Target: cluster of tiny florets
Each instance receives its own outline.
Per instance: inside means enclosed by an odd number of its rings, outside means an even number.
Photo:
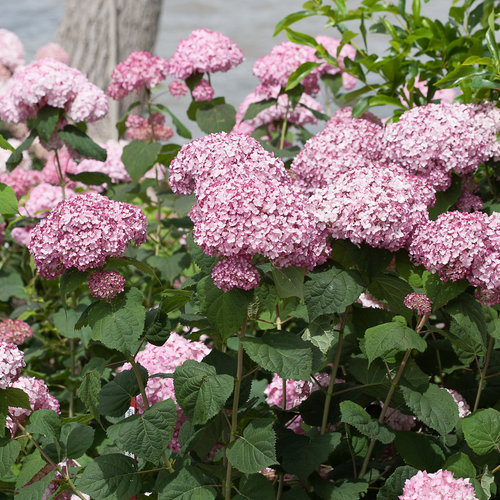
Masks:
[[[147,221],[143,212],[137,207],[121,202],[112,201],[96,193],[86,193],[61,202],[50,214],[37,225],[32,232],[28,247],[40,275],[50,280],[63,273],[65,269],[74,267],[82,271],[102,267],[108,257],[121,257],[130,241],[140,246],[145,240]]]
[[[24,216],[28,217],[43,218],[47,215],[49,211],[56,207],[63,199],[62,187],[43,182],[31,189],[29,193],[29,197],[24,206],[19,207],[19,213]],[[75,196],[76,194],[71,188],[65,188],[65,198],[69,199]]]
[[[441,469],[434,473],[428,473],[425,471],[420,471],[411,478],[406,480],[404,486],[402,494],[398,498],[401,500],[420,500],[427,499],[431,500],[435,499],[458,500],[477,500],[474,489],[468,478],[460,478],[456,479],[450,471]]]
[[[121,274],[115,271],[99,271],[91,274],[88,285],[90,293],[93,297],[104,300],[108,302],[117,295],[122,292],[123,292],[126,280]]]
[[[134,51],[126,59],[118,64],[114,69],[111,76],[111,82],[107,90],[108,95],[116,100],[120,100],[133,91],[137,91],[144,87],[150,89],[156,86],[167,77],[168,71],[168,60],[157,56],[152,56],[149,52],[143,51]]]
[[[151,113],[150,119],[134,114],[130,114],[127,118],[125,123],[127,136],[132,140],[148,141],[157,140],[169,140],[174,134],[172,128],[165,124],[165,116],[159,112]]]
[[[453,398],[458,407],[459,417],[464,418],[471,414],[470,407],[469,405],[463,396],[455,390],[446,388],[446,390]]]
[[[195,101],[208,101],[214,98],[214,90],[207,79],[202,78],[196,87],[192,90],[192,96]]]
[[[188,38],[182,39],[179,43],[175,52],[171,58],[169,64],[169,73],[176,78],[184,80],[197,73],[203,73],[226,72],[243,62],[244,57],[236,43],[232,41],[224,34],[206,29],[197,29],[192,32]]]
[[[16,34],[6,29],[0,29],[0,65],[5,67],[12,73],[18,68],[24,65],[25,59],[25,51],[22,42]]]
[[[188,88],[185,82],[181,80],[173,80],[169,85],[169,90],[170,94],[174,97],[180,97],[186,95],[189,89]]]
[[[29,187],[36,185],[42,181],[42,172],[35,170],[26,170],[20,167],[16,167],[13,171],[0,174],[0,182],[6,184],[12,188],[18,198],[27,193]]]
[[[425,294],[419,293],[411,293],[406,295],[403,301],[404,305],[408,308],[414,310],[421,316],[425,314],[429,314],[432,310],[432,302]]]
[[[17,319],[13,320],[8,318],[0,321],[0,341],[3,342],[19,345],[25,342],[29,338],[33,336],[33,331],[31,327],[26,322]]]
[[[108,112],[108,101],[103,91],[88,81],[85,75],[59,61],[46,58],[34,62],[14,74],[4,95],[0,97],[0,119],[8,122],[17,123],[25,121],[36,116],[39,110],[45,106],[64,109],[66,117],[75,122],[85,121],[90,122],[98,120]]]
[[[40,59],[49,58],[57,60],[63,63],[68,65],[70,60],[70,56],[59,43],[52,42],[43,46],[38,49],[35,56],[38,60]]]
[[[256,288],[260,279],[258,271],[252,264],[250,256],[238,256],[228,257],[218,262],[214,267],[212,271],[212,277],[215,285],[222,290],[227,292],[235,287],[248,290]]]
[[[15,381],[19,378],[22,368],[25,366],[24,355],[15,344],[8,342],[0,341],[0,389],[5,389],[11,385]]]

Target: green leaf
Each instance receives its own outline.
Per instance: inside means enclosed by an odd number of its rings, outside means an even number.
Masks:
[[[329,350],[338,338],[338,332],[334,331],[330,321],[321,321],[322,318],[310,323],[303,333],[301,337],[303,340],[311,342],[316,347],[324,354],[326,355]]]
[[[288,15],[277,23],[273,36],[275,36],[287,27],[307,17],[314,16],[318,14],[314,11],[306,10],[301,11],[295,12]]]
[[[394,440],[395,436],[394,432],[385,426],[381,425],[377,420],[373,418],[359,405],[351,401],[344,401],[340,403],[341,419],[342,422],[352,425],[360,432],[370,438],[375,439],[385,444],[389,444]]]
[[[438,275],[425,271],[423,272],[423,284],[425,293],[432,302],[432,306],[434,311],[445,305],[466,290],[469,284],[466,280],[451,281],[445,282],[440,279]]]
[[[52,315],[52,320],[55,327],[61,335],[67,338],[78,338],[82,339],[85,346],[89,343],[92,332],[88,326],[82,328],[78,330],[74,328],[85,307],[82,303],[75,309],[67,309],[69,310],[60,309]]]
[[[99,394],[101,390],[101,385],[99,373],[95,370],[91,370],[84,374],[81,384],[78,389],[77,394],[80,399],[93,416],[100,422],[100,419],[98,407],[99,403]]]
[[[272,274],[278,296],[279,298],[297,297],[303,301],[303,293],[305,272],[305,268],[299,267],[292,267],[277,269],[273,267],[272,270]]]
[[[76,485],[77,489],[97,499],[103,499],[108,496],[114,494],[116,498],[125,499],[129,499],[139,492],[141,488],[141,480],[139,474],[137,474],[137,463],[131,458],[122,454],[112,453],[111,454],[103,455],[96,458],[88,464],[83,473],[76,481]]]
[[[182,137],[187,139],[191,139],[192,135],[188,128],[184,125],[182,123],[172,112],[169,108],[159,103],[155,105],[157,107],[171,116],[173,125],[176,129],[177,134]]]
[[[29,149],[37,135],[36,131],[32,130],[29,135],[15,151],[11,154],[6,163],[7,171],[11,171],[22,161],[23,157],[23,152]]]
[[[170,399],[156,403],[141,414],[137,414],[127,418],[117,424],[110,426],[107,430],[107,435],[121,449],[134,454],[139,457],[156,464],[167,447],[172,437],[177,420],[177,412],[175,403]]]
[[[14,147],[0,134],[0,148],[13,152],[15,152],[16,151]]]
[[[404,105],[399,98],[383,95],[380,95],[369,98],[369,103],[370,107],[379,106],[385,106],[389,105],[405,109]]]
[[[0,392],[5,401],[6,405],[10,407],[22,408],[31,410],[31,407],[28,395],[21,389],[12,387],[8,387]]]
[[[427,343],[412,329],[393,321],[372,327],[367,329],[364,336],[365,341],[364,346],[370,364],[375,358],[381,358],[384,360],[390,360],[399,352],[403,352],[409,349],[416,349],[423,353],[427,347]]]
[[[285,90],[285,92],[293,89],[302,82],[302,80],[312,72],[316,68],[322,64],[318,62],[310,62],[312,61],[303,63],[289,76]]]
[[[66,296],[74,291],[82,284],[87,280],[88,272],[84,271],[80,271],[74,268],[71,268],[66,270],[60,278],[60,290],[62,302],[65,309],[66,309]]]
[[[99,409],[102,414],[117,417],[123,416],[130,406],[131,398],[139,394],[140,390],[136,377],[133,370],[126,370],[117,374],[115,379],[103,386],[99,394]],[[143,385],[147,386],[148,374],[145,368],[138,364],[138,367]]]
[[[387,302],[391,311],[395,314],[404,316],[409,323],[412,319],[414,313],[404,305],[403,301],[406,296],[414,291],[412,287],[405,281],[397,276],[388,274],[382,274],[384,275],[379,275],[372,281],[368,287],[368,291],[373,294],[376,298]]]
[[[318,45],[317,41],[311,36],[304,33],[298,32],[286,27],[286,32],[289,39],[292,42],[312,47],[316,49]]]
[[[462,193],[461,180],[459,176],[452,174],[452,182],[450,186],[446,191],[438,192],[436,195],[436,201],[434,205],[428,210],[430,219],[435,221],[441,213],[447,212],[457,201]]]
[[[368,483],[360,481],[353,482],[349,481],[345,481],[338,486],[333,486],[329,483],[323,484],[324,490],[319,492],[325,500],[357,500],[361,498],[361,493],[365,493],[368,488]]]
[[[401,466],[396,468],[390,477],[388,477],[382,488],[379,491],[375,500],[397,500],[403,489],[405,482],[416,474],[418,470],[410,466]]]
[[[59,416],[53,410],[42,409],[35,411],[31,414],[29,423],[26,427],[27,431],[32,434],[41,435],[51,439],[59,439],[61,424]]]
[[[69,458],[78,459],[84,454],[87,449],[91,447],[94,440],[94,430],[92,427],[74,422],[70,422],[62,427],[60,440],[65,450],[65,457]]]
[[[294,334],[290,332],[276,332],[272,333],[266,333],[260,337],[256,338],[248,337],[241,339],[246,354],[263,369],[271,373],[276,373],[281,377],[286,379],[301,380],[309,380],[313,366],[313,348],[310,343],[304,341]]]
[[[111,178],[107,175],[101,172],[84,171],[77,174],[72,174],[66,171],[65,175],[72,181],[80,182],[87,185],[94,185],[98,186],[107,183],[108,185],[113,184]]]
[[[221,132],[231,132],[236,122],[235,116],[236,112],[235,108],[229,104],[223,103],[212,105],[204,105],[198,108],[196,112],[196,121],[201,130],[207,134]]]
[[[271,419],[258,419],[250,422],[244,430],[242,436],[237,436],[236,439],[229,444],[226,454],[227,458],[235,468],[244,473],[256,473],[264,468],[276,463],[276,453],[275,449],[276,437],[274,430],[272,429],[273,423]]]
[[[416,417],[428,426],[442,435],[444,435],[452,431],[457,423],[459,418],[458,407],[453,398],[445,389],[441,388],[434,384],[429,384],[428,388],[423,392],[416,391],[404,386],[400,386],[406,403]]]
[[[476,469],[469,457],[469,456],[462,452],[458,452],[448,457],[443,465],[443,469],[451,471],[456,478],[460,477],[465,478],[470,478],[472,479],[476,477]]]
[[[403,459],[406,464],[421,470],[425,470],[428,472],[434,472],[441,468],[445,460],[445,456],[440,446],[436,443],[432,437],[409,431],[401,431],[396,433],[396,437],[394,443],[396,449]]]
[[[13,440],[9,438],[0,439],[0,477],[6,476],[9,472],[12,466],[15,462],[21,450],[21,446],[17,440]]]
[[[246,317],[248,307],[251,301],[252,293],[235,288],[225,293],[214,285],[211,277],[207,276],[198,282],[197,289],[202,313],[206,316],[211,325],[219,331],[223,339],[226,339],[239,331],[243,322]]]
[[[233,377],[226,375],[217,375],[216,371],[214,367],[205,363],[192,360],[188,360],[175,370],[174,375],[174,386],[177,402],[190,421],[193,425],[205,423],[220,411],[233,391]]]
[[[0,301],[6,302],[12,297],[23,299],[29,299],[24,289],[24,284],[22,279],[19,273],[14,273],[8,274],[4,271],[0,271],[0,281],[2,286],[0,288]]]
[[[217,258],[209,255],[205,254],[201,249],[196,243],[193,238],[193,234],[194,233],[190,232],[187,238],[187,246],[193,260],[200,269],[206,274],[210,273],[217,262]]]
[[[166,487],[159,494],[159,500],[212,500],[216,498],[216,491],[211,487],[204,485],[204,478],[200,471],[194,467],[190,466],[186,466],[180,470],[178,474],[174,479],[167,483]]]
[[[272,483],[261,474],[251,474],[253,475],[241,477],[238,489],[240,493],[233,497],[233,500],[253,500],[257,498],[260,500],[274,500],[275,496],[274,487]]]
[[[128,292],[122,293],[112,299],[110,303],[102,301],[90,310],[88,316],[88,322],[92,329],[92,338],[101,342],[108,347],[129,354],[133,352],[137,349],[139,337],[141,336],[144,326],[145,314],[145,310],[142,304],[142,294],[138,288],[131,288]]]
[[[0,183],[0,214],[4,216],[13,215],[18,214],[18,205],[16,196],[13,188],[3,183]]]
[[[107,154],[106,150],[93,141],[89,136],[75,126],[73,125],[66,125],[63,129],[58,132],[58,134],[65,142],[68,145],[87,158],[92,158],[104,162],[107,158]]]
[[[322,315],[338,313],[343,313],[347,306],[351,305],[357,299],[364,289],[359,273],[352,271],[348,271],[335,267],[327,271],[316,273],[311,273],[308,275],[311,279],[306,282],[304,286],[304,298],[309,314],[310,321],[314,321],[318,317]]]
[[[54,479],[55,475],[55,471],[52,471],[47,474],[37,481],[21,488],[15,496],[16,500],[38,500],[42,498],[49,485]]]
[[[59,121],[63,109],[53,107],[46,105],[38,111],[36,118],[30,121],[30,123],[36,130],[41,139],[45,141],[49,141],[51,136],[55,130]]]
[[[124,147],[121,159],[124,164],[126,169],[133,181],[137,182],[156,163],[158,155],[161,149],[161,144],[157,143],[149,143],[142,141],[134,140]]]
[[[341,433],[329,433],[322,436],[315,428],[306,435],[302,435],[296,434],[288,430],[278,442],[277,450],[278,456],[282,456],[282,464],[285,472],[294,474],[303,479],[307,479],[310,474],[322,463],[326,461],[328,457],[341,442]]]
[[[16,489],[20,489],[25,485],[47,464],[43,458],[38,450],[34,450],[34,452],[27,456],[23,461],[22,466],[16,478],[16,484],[15,482]]]
[[[462,428],[466,442],[473,451],[479,455],[484,455],[495,449],[500,452],[500,412],[492,408],[478,410],[462,420]]]
[[[188,268],[191,263],[191,257],[185,252],[179,252],[168,257],[152,256],[148,259],[148,263],[160,270],[162,278],[171,283],[181,274],[184,269]]]
[[[119,267],[132,266],[144,273],[150,275],[156,279],[160,283],[161,283],[153,268],[148,264],[134,258],[128,257],[122,256],[124,257],[116,257],[108,258],[107,263],[110,266],[115,266]]]
[[[249,105],[243,118],[243,121],[250,120],[254,118],[262,111],[268,108],[277,104],[277,99],[268,99],[262,101],[254,102]]]
[[[183,306],[188,303],[192,296],[193,292],[189,290],[169,289],[163,290],[162,299],[160,306],[162,312],[167,313],[180,309]]]

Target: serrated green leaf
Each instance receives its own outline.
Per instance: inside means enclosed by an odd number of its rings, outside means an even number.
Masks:
[[[141,487],[141,480],[139,474],[137,474],[137,463],[131,458],[122,454],[112,453],[95,458],[94,461],[89,463],[82,474],[76,481],[76,486],[78,490],[95,498],[102,499],[110,495],[114,495],[121,499],[129,499],[139,492]]]
[[[216,491],[211,487],[204,484],[203,476],[199,470],[194,467],[188,466],[181,469],[177,476],[172,481],[168,482],[165,488],[159,494],[159,500],[212,500],[216,498]]]
[[[277,104],[277,99],[268,99],[262,101],[254,102],[249,105],[246,111],[242,121],[250,120],[254,118],[262,111],[268,108]]]
[[[451,471],[456,478],[460,477],[464,478],[468,478],[472,479],[476,477],[476,469],[469,457],[464,452],[458,452],[448,457],[443,465],[443,469]]]
[[[22,487],[15,496],[16,500],[38,500],[43,497],[44,494],[51,481],[53,481],[55,476],[55,472],[53,471],[47,474],[37,481],[31,484]]]
[[[396,468],[390,477],[388,477],[382,488],[379,491],[375,500],[397,500],[403,489],[405,482],[416,474],[418,470],[410,466],[401,466]]]
[[[13,440],[9,438],[0,439],[0,477],[7,475],[10,470],[12,466],[15,462],[21,450],[21,446],[17,440]]]
[[[0,271],[0,281],[2,285],[0,288],[0,301],[8,301],[12,297],[24,299],[28,299],[28,297],[24,290],[24,285],[23,281],[21,277],[18,273],[11,273],[9,274],[3,271]]]
[[[441,468],[445,460],[445,456],[440,446],[436,443],[432,437],[409,431],[401,431],[396,433],[397,434],[394,442],[394,446],[403,459],[406,464],[421,470],[425,470],[428,472],[434,472]]]
[[[18,205],[16,196],[13,188],[5,184],[0,182],[0,214],[6,216],[10,215],[14,215],[18,213]]]
[[[423,281],[423,285],[425,293],[432,302],[432,306],[434,311],[445,305],[466,290],[469,284],[466,280],[451,281],[445,282],[440,279],[438,275],[433,274],[425,270],[422,277]]]
[[[11,387],[7,387],[6,389],[0,391],[4,399],[7,406],[11,407],[22,408],[31,410],[31,407],[28,395],[22,390],[18,388]]]
[[[174,375],[174,386],[177,402],[190,421],[192,425],[203,424],[218,413],[223,407],[229,397],[232,393],[234,384],[233,377],[223,374],[218,376],[214,367],[205,363],[192,360],[188,360],[175,370]]]
[[[388,274],[378,275],[368,286],[368,291],[373,294],[376,298],[387,302],[391,311],[395,314],[404,316],[409,323],[413,316],[413,312],[404,305],[403,301],[406,296],[414,291],[412,287],[405,281],[397,276]]]
[[[359,273],[352,271],[348,271],[335,267],[327,271],[318,273],[313,273],[308,275],[311,279],[306,282],[304,286],[304,296],[308,311],[310,321],[314,321],[318,316],[344,312],[347,306],[351,305],[357,299],[364,289]]]
[[[101,390],[101,385],[99,373],[92,369],[85,374],[78,389],[77,394],[80,399],[85,405],[93,416],[100,422],[100,416],[98,408],[99,402],[99,394]]]
[[[46,464],[45,460],[41,456],[40,452],[36,450],[26,457],[23,462],[21,469],[18,474],[16,478],[16,489],[20,489],[30,481]]]
[[[380,424],[377,420],[373,418],[359,405],[351,401],[343,401],[340,405],[341,417],[341,421],[355,427],[358,431],[372,439],[376,439],[385,444],[389,444],[394,440],[395,436],[394,432],[388,428]]]
[[[87,425],[82,425],[76,422],[70,422],[62,427],[61,432],[60,440],[66,452],[65,457],[75,459],[79,458],[84,454],[87,449],[91,447],[94,439],[94,429]]]
[[[110,426],[107,430],[107,434],[110,439],[115,442],[120,449],[134,454],[139,457],[156,464],[167,447],[172,437],[177,420],[177,412],[175,403],[170,399],[156,403],[141,414],[134,415],[125,419],[117,424]]]
[[[59,416],[53,410],[42,409],[32,412],[30,417],[30,421],[26,428],[31,434],[40,435],[53,439],[58,439],[60,434],[61,424]]]
[[[299,267],[292,267],[277,269],[273,267],[272,272],[273,280],[275,284],[278,297],[282,298],[297,297],[302,300],[304,298],[303,293],[305,272],[305,268]]]
[[[107,151],[96,143],[85,133],[74,125],[66,125],[62,130],[58,131],[58,135],[63,139],[63,141],[82,155],[88,158],[92,158],[101,161],[106,161],[107,157]]]
[[[266,333],[262,337],[254,338],[249,337],[241,339],[245,351],[250,358],[265,370],[271,373],[276,373],[281,377],[286,379],[303,380],[309,380],[312,371],[313,357],[313,349],[310,343],[304,341],[294,334],[289,332],[277,332],[273,333]]]
[[[213,105],[213,104],[200,106],[196,112],[196,121],[201,130],[207,134],[221,132],[231,132],[236,122],[235,116],[236,112],[235,108],[229,104],[223,103]]]
[[[124,147],[121,159],[124,164],[126,169],[133,181],[137,182],[156,163],[158,154],[160,153],[161,148],[161,144],[157,143],[149,143],[142,141],[134,140]]]
[[[500,452],[500,412],[492,408],[480,409],[462,420],[462,428],[466,442],[473,451],[479,455],[484,455],[495,449]]]
[[[273,483],[260,474],[253,474],[251,475],[242,477],[238,486],[238,490],[240,493],[233,497],[233,500],[254,500],[257,498],[260,500],[275,500],[275,495]]]
[[[368,483],[360,481],[353,482],[349,481],[345,481],[337,486],[333,486],[329,483],[323,484],[323,488],[319,492],[325,500],[357,500],[361,497],[361,493],[365,493],[368,488]]]
[[[76,330],[75,326],[85,308],[84,304],[80,304],[76,309],[60,309],[52,315],[52,320],[55,327],[62,336],[68,338],[78,338],[82,339],[85,347],[87,347],[89,341],[92,333],[91,328],[87,326]]]
[[[434,384],[429,384],[428,388],[423,392],[417,391],[401,385],[401,389],[406,403],[416,417],[428,426],[443,435],[447,434],[454,428],[457,423],[459,418],[458,407],[453,398],[445,389],[441,388]]]
[[[74,268],[71,268],[66,270],[62,276],[60,276],[60,292],[63,305],[66,310],[66,296],[74,291],[82,284],[87,280],[88,272],[78,270]]]
[[[275,448],[276,438],[275,431],[272,429],[273,423],[270,419],[258,419],[250,422],[244,430],[242,436],[237,436],[236,439],[229,444],[226,454],[227,458],[235,468],[244,473],[250,474],[258,472],[264,468],[276,463],[276,452]]]

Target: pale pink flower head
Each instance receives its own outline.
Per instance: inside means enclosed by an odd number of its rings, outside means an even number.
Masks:
[[[111,77],[111,82],[107,90],[108,95],[116,100],[120,100],[133,91],[137,91],[144,87],[150,90],[157,85],[167,77],[168,71],[168,60],[157,56],[152,56],[149,52],[143,51],[134,51],[124,61],[119,63],[113,71]]]
[[[146,216],[138,207],[122,202],[116,202],[96,193],[91,192],[76,196],[60,203],[33,229],[28,247],[33,257],[39,274],[48,279],[53,279],[69,268],[74,267],[81,271],[98,268],[104,265],[108,257],[122,257],[129,242],[139,245],[145,241],[147,221]]]
[[[11,236],[14,241],[19,245],[25,247],[28,245],[30,237],[31,230],[36,226],[33,225],[28,225],[20,227],[14,227],[11,231]]]
[[[10,186],[15,191],[17,199],[27,193],[29,187],[36,185],[42,181],[42,172],[35,170],[26,170],[21,167],[23,166],[19,166],[10,172],[0,174],[0,182]]]
[[[90,294],[94,297],[110,302],[115,296],[124,291],[125,281],[126,283],[125,277],[115,271],[105,271],[105,270],[92,273],[88,283]]]
[[[470,482],[469,478],[460,478],[456,479],[450,471],[441,469],[434,473],[428,473],[425,471],[420,471],[411,478],[406,480],[404,486],[402,494],[398,498],[401,500],[413,500],[434,499],[438,500],[442,499],[451,500],[477,500],[474,489]]]
[[[17,319],[13,320],[9,318],[0,321],[0,341],[14,344],[18,345],[22,344],[29,338],[33,336],[33,331],[31,327],[26,322]]]
[[[30,190],[28,199],[23,206],[19,207],[19,213],[24,216],[28,217],[43,218],[63,200],[62,187],[53,185],[46,183],[41,183]],[[77,194],[70,188],[66,187],[65,190],[65,196],[68,200]]]
[[[59,43],[52,42],[43,46],[38,49],[35,55],[36,59],[40,59],[49,58],[57,60],[69,66],[70,56]]]
[[[416,311],[419,316],[421,316],[425,314],[429,314],[432,310],[432,302],[425,294],[419,293],[411,293],[406,295],[403,301],[405,306],[410,309]]]
[[[16,34],[6,29],[0,29],[0,64],[7,68],[12,73],[19,67],[23,66],[25,62],[25,51],[22,42]]]
[[[212,270],[212,277],[215,285],[222,290],[226,292],[230,291],[234,287],[242,289],[249,290],[257,287],[260,280],[258,270],[252,265],[250,256],[240,256],[228,257],[218,262]]]
[[[150,141],[155,140],[169,140],[174,134],[174,133],[171,127],[165,124],[165,116],[159,112],[151,113],[150,119],[133,114],[128,115],[125,123],[127,136],[132,140]]]
[[[471,414],[470,407],[465,399],[461,394],[456,391],[452,389],[445,388],[446,390],[453,398],[458,407],[459,417],[464,418]]]
[[[23,353],[15,344],[8,342],[0,341],[0,389],[5,389],[18,379],[21,373],[21,369],[26,366]]]
[[[235,67],[243,62],[244,57],[236,43],[232,41],[224,34],[203,28],[195,30],[187,38],[180,41],[174,54],[170,60],[169,65],[169,73],[179,79],[184,80],[197,73],[203,73],[226,72]]]
[[[443,103],[451,103],[457,95],[457,91],[454,89],[437,89],[433,96],[431,100],[439,100]],[[428,94],[428,88],[426,80],[421,80],[417,77],[415,78],[414,87],[415,91],[419,90],[425,98]],[[406,97],[409,98],[410,95],[406,84],[403,90]],[[400,100],[405,104],[404,103],[403,99]]]
[[[192,92],[192,96],[195,101],[208,101],[214,98],[214,90],[207,79],[202,78],[198,85],[194,88]]]
[[[68,179],[65,174],[68,173],[72,174],[76,173],[77,167],[76,163],[67,149],[64,148],[57,151],[57,159],[55,152],[51,151],[48,156],[46,163],[42,171],[42,178],[43,182],[55,185],[60,185],[59,165],[66,184],[73,188],[76,184]]]
[[[189,89],[188,88],[185,82],[181,80],[174,80],[176,81],[172,81],[169,85],[169,90],[172,96],[176,97],[180,97],[186,95]]]
[[[104,93],[99,88],[88,81],[87,77],[77,70],[66,65],[62,62],[47,58],[33,62],[21,70],[17,71],[10,81],[7,91],[0,98],[0,119],[9,122],[16,123],[23,122],[30,118],[34,118],[40,109],[47,105],[63,109],[67,118],[75,122],[86,121],[90,122],[98,120],[108,112],[108,101]]]

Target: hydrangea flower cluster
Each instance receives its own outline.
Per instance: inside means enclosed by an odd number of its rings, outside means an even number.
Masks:
[[[25,51],[22,42],[16,34],[6,29],[0,29],[0,65],[6,68],[12,73],[20,67],[24,65],[25,61]]]
[[[182,39],[179,43],[175,52],[171,58],[169,64],[169,73],[176,78],[183,80],[197,73],[203,73],[226,72],[242,63],[244,58],[243,54],[235,42],[231,41],[227,36],[219,32],[212,31],[208,29],[197,29],[192,32],[188,38]]]
[[[421,316],[425,314],[429,314],[432,310],[432,302],[425,294],[419,293],[411,293],[406,295],[404,299],[404,305],[408,308],[416,311],[419,316]]]
[[[37,60],[47,58],[55,59],[69,66],[70,59],[69,55],[59,43],[52,42],[43,46],[38,49],[35,56]]]
[[[48,156],[46,163],[42,171],[42,180],[43,182],[55,185],[60,185],[59,166],[63,175],[65,185],[71,188],[75,187],[76,183],[70,180],[66,177],[66,173],[74,174],[77,173],[77,165],[70,153],[65,147],[57,151],[57,157],[56,156],[55,151],[51,151]],[[58,166],[57,159],[60,161]]]
[[[29,188],[36,185],[41,182],[43,177],[41,172],[36,170],[26,170],[19,166],[10,172],[0,174],[0,182],[9,185],[14,191],[17,198],[18,198],[26,194]]]
[[[25,366],[24,355],[15,344],[8,342],[0,341],[0,389],[5,389],[8,387],[20,377],[21,369]]]
[[[173,80],[169,85],[169,90],[170,94],[174,97],[180,97],[186,95],[189,89],[188,88],[185,82],[181,80]]]
[[[42,182],[30,190],[29,194],[29,198],[23,206],[19,208],[19,213],[24,216],[29,217],[42,218],[46,216],[48,212],[57,206],[63,199],[62,191],[61,187]],[[65,191],[65,196],[67,200],[75,196],[76,194],[72,189],[66,188]]]
[[[230,290],[234,287],[249,290],[257,287],[260,280],[258,270],[252,264],[251,257],[244,255],[242,256],[238,255],[233,257],[228,257],[218,262],[214,267],[212,271],[212,277],[215,285],[222,290],[226,292]]]
[[[134,51],[122,62],[119,63],[113,71],[111,77],[111,82],[107,90],[108,95],[116,100],[120,100],[133,91],[137,91],[144,87],[150,89],[156,86],[168,76],[168,60],[157,56],[152,56],[149,52],[143,51]]]
[[[434,203],[434,192],[423,179],[410,175],[403,168],[374,163],[337,175],[334,183],[325,188],[319,188],[309,200],[315,207],[315,213],[319,220],[329,224],[329,231],[334,239],[348,239],[356,244],[366,243],[373,247],[380,247],[392,251],[397,251],[406,245],[415,228],[428,220],[427,207]]]
[[[441,469],[434,473],[428,473],[425,471],[420,471],[411,478],[406,480],[404,486],[402,494],[398,498],[401,500],[444,499],[449,500],[477,500],[474,489],[468,478],[461,478],[455,479],[450,471]]]
[[[108,101],[103,91],[88,81],[85,75],[59,61],[46,58],[34,62],[16,72],[10,81],[7,91],[0,98],[0,119],[8,122],[19,123],[35,117],[38,111],[46,105],[64,109],[66,117],[75,122],[87,121],[91,122],[101,119],[108,111]]]
[[[96,193],[85,193],[60,203],[32,231],[28,247],[34,259],[38,272],[47,279],[53,279],[63,273],[65,269],[75,267],[81,271],[102,267],[108,257],[121,257],[130,241],[140,246],[145,240],[147,221],[143,212],[137,207],[121,202],[112,201]]]
[[[496,213],[490,216],[480,212],[468,213],[453,211],[439,215],[436,221],[429,221],[418,227],[409,247],[410,256],[417,264],[421,264],[432,273],[437,273],[443,281],[463,279],[467,279],[473,286],[479,287],[478,295],[484,304],[493,305],[500,301],[500,214]]]
[[[196,87],[192,90],[192,96],[195,101],[208,101],[214,98],[214,90],[207,79],[202,78]]]
[[[121,274],[115,271],[106,271],[105,270],[91,273],[88,284],[90,293],[93,297],[104,300],[108,302],[117,295],[122,292],[123,292],[126,280]]]
[[[454,390],[446,388],[446,390],[453,398],[458,407],[459,414],[459,418],[464,418],[471,414],[470,407],[465,399],[461,394]]]
[[[308,140],[292,162],[291,170],[295,175],[297,184],[306,192],[312,194],[316,188],[323,188],[333,183],[336,176],[350,170],[366,165],[369,160],[378,160],[381,155],[379,151],[383,130],[380,124],[369,115],[364,115],[360,118],[352,118],[351,107],[339,109],[326,124],[323,130]]]
[[[127,136],[132,140],[148,141],[157,140],[169,140],[174,134],[174,133],[171,127],[165,124],[165,116],[159,112],[151,113],[151,120],[147,119],[135,114],[130,114],[127,118],[125,123]]]
[[[396,409],[389,407],[387,411],[385,419],[385,423],[392,429],[398,431],[408,431],[414,428],[417,421],[416,417],[409,415],[404,414],[400,411]]]
[[[33,337],[33,331],[31,327],[26,322],[17,319],[13,320],[8,318],[0,321],[0,342],[10,343],[18,345],[22,344],[29,338]]]

